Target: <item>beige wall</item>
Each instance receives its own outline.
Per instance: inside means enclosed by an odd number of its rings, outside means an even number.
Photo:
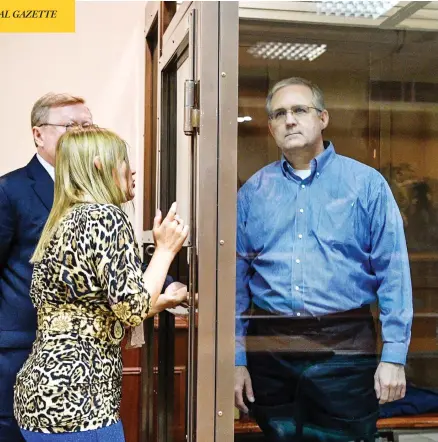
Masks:
[[[145,1],[79,1],[76,5],[76,32],[72,34],[0,34],[0,98],[1,152],[0,175],[26,164],[35,152],[30,129],[30,113],[33,103],[42,95],[49,91],[66,92],[82,96],[87,100],[95,121],[99,126],[111,128],[121,135],[131,146],[131,160],[137,170],[137,196],[135,202],[135,222],[137,234],[141,232],[142,204],[141,196],[143,168],[137,166],[143,163],[144,81],[144,33]]]

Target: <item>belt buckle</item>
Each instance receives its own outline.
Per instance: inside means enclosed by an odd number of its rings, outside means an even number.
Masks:
[[[72,320],[69,316],[64,314],[60,314],[51,319],[50,323],[49,328],[52,331],[63,333],[71,331],[73,327]]]
[[[112,343],[116,344],[120,343],[124,336],[124,328],[122,324],[119,320],[115,320],[110,327],[109,333],[109,337]]]

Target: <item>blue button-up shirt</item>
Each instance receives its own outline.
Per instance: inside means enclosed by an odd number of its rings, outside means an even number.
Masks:
[[[355,309],[379,301],[383,345],[381,361],[405,364],[409,344],[412,319],[412,292],[408,257],[401,216],[388,184],[378,171],[352,159],[336,154],[332,143],[325,143],[325,151],[311,161],[311,175],[303,180],[294,173],[292,167],[284,158],[261,169],[246,182],[238,193],[236,327],[236,365],[246,365],[245,341],[248,319],[242,315],[250,306],[251,300],[257,306],[270,312],[294,316],[318,316]]]

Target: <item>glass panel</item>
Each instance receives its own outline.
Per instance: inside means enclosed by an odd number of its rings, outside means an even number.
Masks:
[[[177,176],[176,191],[178,206],[178,211],[183,220],[188,223],[190,219],[190,137],[184,135],[184,88],[185,80],[190,79],[190,63],[188,57],[179,67],[177,73],[177,135],[176,139],[177,145]]]
[[[238,210],[236,316],[236,378],[239,385],[251,383],[255,399],[254,404],[243,394],[245,413],[236,410],[235,441],[262,440],[262,429],[268,440],[291,440],[301,432],[312,440],[351,440],[375,437],[377,417],[401,414],[400,401],[379,406],[374,388],[374,376],[379,361],[404,363],[410,327],[411,306],[409,266],[412,274],[414,317],[406,370],[408,385],[406,399],[420,412],[438,409],[437,357],[438,222],[438,87],[436,83],[438,32],[403,30],[273,21],[275,11],[269,11],[268,20],[240,20],[239,55]],[[265,106],[268,91],[280,80],[298,76],[317,84],[324,93],[327,117],[320,99],[305,85],[289,85],[278,90],[272,97],[269,119]],[[323,48],[306,59],[287,60],[304,54],[311,44]],[[259,43],[272,43],[266,53]],[[318,135],[324,128],[322,138],[332,143],[321,143]],[[398,374],[400,366],[389,365]],[[403,246],[406,236],[408,253]]]
[[[400,208],[404,223],[410,259],[415,311],[407,372],[408,380],[418,387],[431,391],[436,389],[438,384],[436,373],[438,362],[436,357],[437,345],[437,327],[436,314],[438,310],[437,296],[438,282],[437,276],[438,264],[437,260],[438,240],[437,232],[438,198],[438,156],[437,120],[438,110],[438,97],[435,71],[436,61],[430,51],[438,49],[438,38],[436,33],[412,32],[406,34],[403,50],[395,51],[388,55],[386,64],[381,59],[376,65],[376,71],[373,77],[373,88],[376,92],[375,103],[382,100],[383,91],[391,89],[391,94],[382,105],[381,132],[381,143],[385,150],[382,154],[381,171],[389,182]],[[419,396],[420,411],[426,406],[426,393]]]
[[[161,150],[160,166],[161,170],[160,205],[163,214],[167,213],[173,201],[177,201],[179,214],[185,222],[189,223],[190,213],[190,138],[185,135],[183,129],[184,107],[184,81],[189,78],[188,68],[189,64],[188,52],[184,42],[177,51],[177,54],[162,73],[161,96]],[[156,440],[169,441],[186,441],[186,399],[188,360],[188,332],[189,324],[187,307],[179,306],[160,313],[157,333],[158,347],[158,367],[156,392],[157,408],[157,423]],[[182,250],[175,259],[169,272],[172,278],[188,286],[189,282],[189,270],[186,244]]]

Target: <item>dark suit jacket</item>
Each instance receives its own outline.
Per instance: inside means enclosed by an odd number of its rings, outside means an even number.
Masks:
[[[53,203],[54,182],[35,155],[27,166],[0,177],[0,351],[2,355],[0,359],[0,415],[6,411],[8,416],[12,404],[10,395],[11,387],[10,383],[15,381],[16,372],[23,362],[23,352],[12,351],[19,349],[30,349],[35,338],[36,328],[36,313],[29,295],[32,273],[32,266],[29,261],[39,239]]]

